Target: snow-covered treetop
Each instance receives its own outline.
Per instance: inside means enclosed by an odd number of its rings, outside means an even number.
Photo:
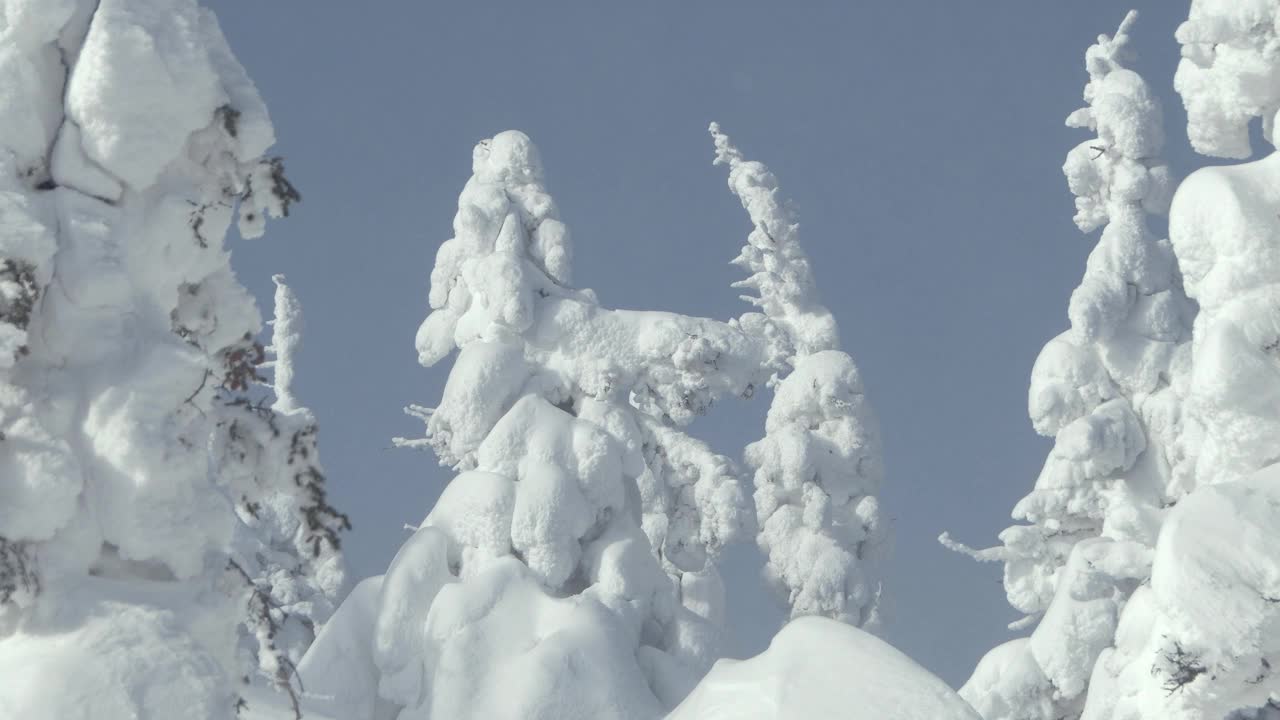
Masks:
[[[754,288],[760,297],[743,297],[764,310],[740,317],[739,325],[769,342],[770,370],[786,376],[776,383],[763,439],[746,447],[746,461],[755,471],[755,505],[760,531],[758,542],[767,555],[766,575],[787,599],[793,616],[822,615],[874,629],[879,625],[880,583],[878,573],[887,534],[876,497],[883,475],[878,424],[851,356],[838,350],[838,329],[833,315],[820,301],[808,258],[799,242],[798,221],[780,195],[777,179],[762,163],[747,160],[715,122],[710,127],[716,150],[715,163],[729,166],[729,188],[739,197],[754,226],[736,263],[752,274],[735,286]]]
[[[289,412],[296,408],[297,404],[292,390],[295,356],[300,347],[303,318],[301,308],[293,291],[287,284],[284,274],[276,274],[272,278],[276,287],[274,297],[274,319],[269,323],[272,328],[272,340],[268,350],[274,353],[274,358],[269,364],[273,371],[272,388],[276,397],[273,407],[279,412]]]
[[[737,282],[734,287],[753,289],[759,296],[742,296],[744,300],[760,307],[764,316],[784,329],[791,346],[782,359],[788,361],[793,354],[806,354],[837,348],[839,344],[838,331],[834,318],[819,298],[808,258],[798,240],[798,222],[789,206],[780,198],[777,179],[761,162],[747,161],[715,122],[709,126],[716,148],[715,164],[727,165],[729,169],[728,183],[747,211],[754,226],[747,244],[732,262],[752,273],[747,279]],[[760,324],[758,317],[745,316],[742,321],[745,326],[755,328]]]
[[[942,543],[982,561],[1002,560],[1009,604],[1028,615],[1017,627],[1035,627],[1031,635],[990,650],[960,693],[989,718],[1075,717],[1094,696],[1109,697],[1111,676],[1100,666],[1104,651],[1116,643],[1117,625],[1135,586],[1148,577],[1164,506],[1184,491],[1190,468],[1181,455],[1180,383],[1194,308],[1187,300],[1171,244],[1150,231],[1147,216],[1167,211],[1171,184],[1169,170],[1160,156],[1164,140],[1161,105],[1143,78],[1130,69],[1129,37],[1137,14],[1130,11],[1113,37],[1103,35],[1086,51],[1085,107],[1070,114],[1066,124],[1097,134],[1069,151],[1063,170],[1076,202],[1075,224],[1085,233],[1103,228],[1069,304],[1070,329],[1046,343],[1032,370],[1027,408],[1036,431],[1055,440],[1032,491],[1017,503],[1012,516],[1021,522],[1000,533],[1001,547],[975,552],[943,536]]]
[[[432,311],[419,331],[417,341],[420,363],[429,367],[447,355],[451,350],[477,340],[494,341],[526,332],[533,325],[535,296],[548,297],[552,286],[566,287],[570,281],[572,246],[566,226],[559,220],[557,208],[542,183],[542,169],[538,151],[525,134],[510,130],[478,144],[473,151],[473,176],[464,187],[453,223],[455,237],[441,244],[431,276],[430,304]]]
[[[1193,0],[1188,20],[1177,29],[1176,38],[1182,46],[1182,57],[1173,82],[1188,112],[1188,134],[1194,148],[1202,154],[1242,159],[1250,155],[1249,125],[1254,118],[1261,118],[1264,137],[1274,145],[1275,117],[1280,105],[1280,6],[1272,0]]]
[[[1097,139],[1080,144],[1069,155],[1064,170],[1078,207],[1075,221],[1082,231],[1088,232],[1116,219],[1127,210],[1161,213],[1166,211],[1171,190],[1168,168],[1157,159],[1165,141],[1160,103],[1141,76],[1125,67],[1131,54],[1128,48],[1129,32],[1137,18],[1137,11],[1129,11],[1113,38],[1102,34],[1086,53],[1086,66],[1090,79],[1083,90],[1087,106],[1072,113],[1065,122],[1069,127],[1090,129],[1097,133]]]
[[[766,343],[737,325],[669,313],[616,310],[602,308],[593,291],[570,288],[571,245],[568,232],[543,184],[537,150],[523,132],[506,131],[478,144],[473,154],[473,174],[460,195],[453,236],[441,245],[431,274],[430,312],[417,333],[418,360],[429,367],[456,349],[477,345],[472,354],[495,353],[504,346],[501,375],[493,363],[455,365],[440,405],[431,412],[427,441],[445,464],[467,467],[480,441],[527,381],[552,403],[571,402],[576,396],[621,400],[657,421],[683,424],[706,412],[718,396],[748,394],[768,376],[761,369]],[[489,383],[468,373],[488,373]]]

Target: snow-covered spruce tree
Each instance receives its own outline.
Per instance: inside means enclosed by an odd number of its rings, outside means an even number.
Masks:
[[[729,188],[740,198],[755,227],[735,263],[752,274],[737,284],[759,294],[743,298],[761,308],[738,319],[741,327],[766,341],[768,368],[784,378],[774,377],[775,393],[766,422],[766,437],[746,448],[746,460],[755,473],[755,504],[759,527],[758,543],[767,558],[766,576],[788,601],[792,616],[823,615],[873,630],[880,625],[879,567],[887,535],[876,498],[883,473],[877,420],[864,394],[859,373],[850,356],[840,351],[836,321],[819,299],[807,257],[799,243],[797,219],[780,197],[776,178],[761,162],[747,161],[714,122],[710,128],[716,147],[716,163],[729,166]]]
[[[834,324],[814,298],[809,277],[789,279],[805,262],[788,225],[785,279],[771,276],[774,250],[753,234],[758,250],[744,252],[767,309],[727,323],[672,314],[605,309],[592,292],[571,287],[569,237],[544,186],[537,150],[523,133],[505,132],[476,146],[472,177],[462,192],[452,238],[440,247],[431,279],[431,312],[416,338],[420,361],[429,366],[460,349],[438,408],[411,408],[428,423],[427,437],[400,443],[433,449],[443,463],[461,471],[385,574],[358,586],[305,657],[299,670],[318,707],[347,718],[657,717],[680,701],[715,659],[725,597],[714,561],[721,546],[754,529],[750,505],[735,465],[681,429],[726,394],[749,395],[773,375],[812,362],[805,384],[820,383],[819,400],[807,399],[808,389],[779,390],[832,436],[861,432],[838,419],[862,412],[850,363],[820,352],[835,345]],[[764,179],[767,170],[738,158],[738,184]],[[839,616],[846,606],[814,606]],[[789,489],[768,495],[792,502]]]
[[[1171,244],[1150,232],[1148,216],[1166,211],[1171,183],[1160,153],[1164,140],[1160,103],[1140,76],[1127,68],[1129,33],[1137,13],[1130,12],[1113,38],[1104,35],[1086,52],[1086,107],[1071,114],[1067,124],[1097,133],[1071,151],[1063,168],[1077,205],[1076,224],[1083,232],[1104,228],[1069,307],[1070,329],[1047,344],[1033,367],[1028,407],[1035,429],[1055,442],[1032,492],[1018,503],[1012,515],[1024,523],[1001,532],[1002,547],[974,553],[943,536],[942,542],[979,558],[1004,562],[1004,583],[1010,603],[1028,617],[1017,625],[1035,627],[1031,635],[995,648],[983,659],[961,693],[989,720],[1077,718],[1085,706],[1098,660],[1116,640],[1117,622],[1135,588],[1147,579],[1164,509],[1189,489],[1191,467],[1182,454],[1181,396],[1193,307],[1186,299]]]
[[[241,235],[258,236],[266,216],[283,216],[296,196],[278,161],[264,156],[275,137],[264,105],[209,13],[190,0],[9,0],[0,7],[0,429],[0,717],[225,718],[235,715],[246,650],[270,668],[282,652],[241,629],[279,616],[276,598],[244,582],[251,569],[232,543],[247,532],[236,511],[279,502],[278,494],[290,495],[308,533],[321,536],[317,562],[328,570],[340,519],[329,513],[318,483],[297,485],[295,473],[271,477],[245,456],[238,468],[227,462],[238,445],[261,347],[252,340],[262,325],[253,301],[231,272],[223,242],[238,203]],[[297,440],[311,454],[310,435]]]
[[[1280,456],[1280,198],[1280,156],[1273,152],[1261,160],[1234,166],[1203,168],[1180,184],[1170,209],[1170,237],[1183,272],[1188,296],[1200,306],[1193,329],[1184,414],[1187,464],[1194,467],[1194,489],[1167,512],[1155,549],[1149,581],[1136,591],[1121,616],[1113,648],[1098,661],[1085,718],[1242,719],[1280,717],[1280,563],[1280,473],[1275,465]],[[1174,82],[1188,110],[1188,133],[1196,150],[1217,156],[1242,157],[1249,155],[1248,124],[1260,116],[1265,137],[1274,144],[1275,114],[1280,108],[1280,2],[1195,1],[1177,35],[1184,52]]]
[[[358,718],[655,718],[678,703],[716,657],[724,593],[712,560],[720,547],[750,527],[750,507],[734,465],[679,429],[724,394],[743,395],[763,379],[764,344],[735,325],[667,313],[608,310],[589,291],[571,287],[569,234],[544,186],[538,151],[524,134],[510,130],[476,145],[472,175],[461,195],[452,238],[441,245],[431,277],[430,312],[416,340],[421,363],[431,366],[459,348],[438,408],[413,410],[427,421],[427,438],[401,443],[432,448],[444,464],[461,471],[382,576],[359,585],[299,666],[309,692],[335,715]]]
[[[251,586],[248,625],[254,639],[250,646],[264,675],[289,688],[294,669],[318,629],[331,615],[345,579],[338,534],[350,527],[348,519],[329,504],[316,441],[318,430],[314,415],[296,400],[291,387],[296,353],[301,346],[302,308],[282,275],[275,275],[274,315],[271,344],[253,355],[275,357],[258,365],[273,370],[272,401],[243,392],[218,404],[220,432],[215,436],[215,462],[227,486],[255,488],[258,492],[243,497],[235,506],[239,517],[230,568]],[[264,384],[251,363],[245,367],[244,383]]]

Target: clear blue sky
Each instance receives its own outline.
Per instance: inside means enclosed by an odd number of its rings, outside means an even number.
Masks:
[[[474,142],[509,127],[525,130],[542,149],[551,189],[576,240],[575,282],[596,289],[607,305],[729,318],[745,309],[728,285],[740,276],[729,265],[750,226],[713,158],[705,126],[717,119],[750,157],[767,162],[800,209],[803,236],[822,287],[882,419],[888,474],[883,496],[895,524],[890,641],[953,684],[962,683],[984,650],[1012,636],[997,565],[981,566],[936,545],[943,529],[978,547],[993,543],[1015,501],[1030,489],[1050,444],[1033,433],[1025,411],[1030,365],[1044,342],[1065,328],[1067,302],[1095,239],[1077,233],[1061,166],[1066,151],[1087,136],[1062,125],[1084,86],[1083,52],[1099,32],[1111,33],[1131,5],[1143,12],[1135,33],[1141,69],[1164,98],[1173,165],[1181,176],[1196,162],[1187,149],[1182,108],[1170,87],[1179,49],[1171,36],[1189,3],[1160,0],[811,2],[503,2],[211,0],[234,49],[270,105],[288,170],[305,199],[291,219],[270,226],[266,239],[234,244],[234,265],[268,309],[272,272],[286,273],[304,305],[308,326],[296,390],[322,420],[322,451],[334,498],[356,524],[346,546],[353,578],[382,573],[412,524],[423,519],[450,474],[428,454],[389,449],[391,436],[420,434],[421,425],[400,413],[405,403],[435,404],[449,366],[419,368],[412,338],[425,313],[429,273],[438,243],[447,238]],[[782,616],[756,580],[759,560],[745,547],[729,558],[733,654],[762,648]],[[729,455],[760,435],[767,399],[724,408],[700,432]]]

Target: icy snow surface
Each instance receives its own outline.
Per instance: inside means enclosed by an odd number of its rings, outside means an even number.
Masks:
[[[978,720],[979,715],[944,683],[891,646],[864,631],[821,617],[796,618],[783,627],[762,654],[743,661],[721,660],[667,720]]]

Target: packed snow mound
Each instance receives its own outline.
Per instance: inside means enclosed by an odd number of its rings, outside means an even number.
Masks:
[[[993,648],[984,655],[970,678],[959,691],[959,695],[973,706],[984,719],[1037,720],[1054,718],[1051,684],[1032,655],[1028,638],[1018,638]]]
[[[358,583],[318,634],[297,667],[308,719],[316,712],[335,718],[382,720],[388,714],[380,709],[392,706],[377,697],[378,681],[371,640],[384,576],[374,576]],[[254,710],[254,703],[250,700],[250,711]]]
[[[80,588],[65,588],[65,599],[49,615],[30,621],[0,644],[0,717],[87,720],[94,718],[133,718],[137,720],[170,720],[176,716],[196,720],[222,720],[235,699],[219,657],[209,652],[209,645],[198,641],[200,619],[190,598],[167,583],[126,584],[97,578],[87,580]],[[235,641],[232,637],[215,639],[222,650]]]
[[[783,627],[762,654],[743,661],[721,660],[666,720],[979,720],[979,715],[947,685],[893,647],[862,630],[823,617],[801,617]]]
[[[472,582],[448,584],[440,590],[426,619],[426,634],[432,647],[430,684],[412,695],[399,695],[413,711],[400,716],[484,720],[611,720],[654,718],[663,710],[650,690],[626,625],[619,623],[594,591],[559,599],[546,592],[524,565],[509,557],[495,563]],[[386,687],[395,679],[384,671],[383,682]]]

